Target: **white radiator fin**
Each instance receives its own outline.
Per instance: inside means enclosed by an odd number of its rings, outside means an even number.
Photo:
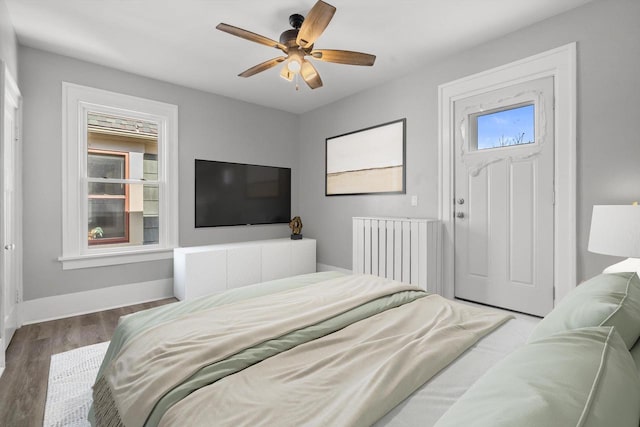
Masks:
[[[430,292],[441,293],[439,277],[439,264],[440,226],[438,220],[428,219],[404,218],[353,217],[353,273],[370,274],[416,285]]]

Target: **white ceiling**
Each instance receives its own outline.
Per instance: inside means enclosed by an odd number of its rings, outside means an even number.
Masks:
[[[288,17],[294,13],[306,14],[316,0],[6,0],[14,27],[21,44],[104,65],[118,69],[294,113],[302,113],[411,72],[415,67],[472,47],[586,3],[591,0],[327,0],[338,9],[326,32],[316,41],[315,48],[354,50],[377,55],[374,67],[359,67],[314,61],[325,86],[311,91],[303,82],[296,93],[294,84],[279,78],[279,66],[249,78],[240,78],[237,74],[254,65],[280,55],[280,51],[223,33],[214,27],[223,22],[278,40],[280,33],[289,28]]]

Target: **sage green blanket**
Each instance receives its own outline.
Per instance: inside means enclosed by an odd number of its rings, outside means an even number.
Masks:
[[[158,308],[124,318],[120,322],[97,378],[93,393],[97,416],[93,422],[99,426],[156,426],[168,409],[195,390],[296,346],[339,330],[350,324],[421,297],[426,294],[413,287],[378,279],[374,285],[368,279],[347,277],[337,278],[337,273],[318,273],[270,282],[188,302]]]

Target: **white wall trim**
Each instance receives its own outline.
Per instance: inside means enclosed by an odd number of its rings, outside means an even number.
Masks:
[[[48,297],[25,301],[21,304],[22,320],[25,325],[90,313],[173,297],[173,278],[156,280],[102,288],[94,290]]]
[[[331,265],[319,263],[317,263],[316,271],[319,272],[330,271],[334,271],[341,272],[347,274],[353,274],[351,270],[346,269],[339,267]]]
[[[22,298],[23,288],[23,219],[22,172],[22,110],[23,98],[15,78],[11,73],[5,61],[0,60],[0,134],[0,155],[3,169],[7,159],[4,158],[6,145],[11,144],[13,156],[14,201],[11,227],[13,231],[13,236],[5,235],[6,221],[4,217],[6,208],[4,201],[0,201],[0,216],[3,222],[0,228],[0,240],[2,248],[8,244],[12,245],[14,276],[9,277],[5,274],[8,268],[5,264],[8,259],[3,255],[0,259],[0,271],[2,275],[0,279],[0,299],[4,299],[7,293],[8,280],[14,280],[15,295],[9,295],[10,305],[0,300],[0,335],[4,336],[0,340],[0,376],[4,369],[5,363],[5,340],[8,345],[15,330],[21,323],[19,304]],[[4,139],[7,134],[5,127],[6,114],[7,110],[15,110],[14,127],[12,134],[16,140],[9,142]],[[4,168],[0,176],[0,189],[5,187]]]
[[[92,255],[87,255],[72,257],[61,257],[57,259],[62,262],[63,270],[67,270],[85,268],[125,264],[150,261],[173,258],[173,249],[157,249],[155,250],[127,251],[116,253],[103,253]]]
[[[530,80],[550,76],[554,77],[555,109],[555,200],[554,270],[555,302],[559,301],[576,286],[576,138],[576,43],[571,43],[555,49],[438,86],[439,120],[439,205],[440,219],[443,224],[443,283],[444,297],[454,298],[454,223],[453,219],[454,177],[454,148],[453,144],[454,130],[452,122],[454,104],[456,100]]]

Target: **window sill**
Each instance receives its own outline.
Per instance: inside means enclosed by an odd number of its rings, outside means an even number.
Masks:
[[[68,270],[97,267],[118,265],[125,264],[152,261],[173,258],[173,248],[169,249],[157,249],[112,253],[102,253],[63,257],[57,258],[62,264],[63,270]]]

